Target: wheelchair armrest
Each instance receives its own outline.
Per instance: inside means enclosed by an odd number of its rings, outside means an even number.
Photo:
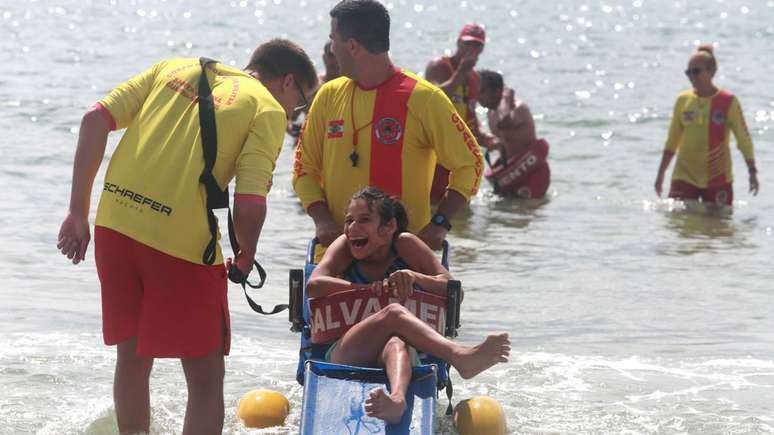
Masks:
[[[303,283],[304,281],[302,269],[291,269],[289,272],[289,320],[292,324],[290,330],[294,332],[301,332],[304,324],[303,317]]]
[[[445,336],[453,338],[458,335],[457,331],[460,326],[460,315],[461,293],[461,282],[457,280],[449,280],[447,287],[446,310],[446,317]]]

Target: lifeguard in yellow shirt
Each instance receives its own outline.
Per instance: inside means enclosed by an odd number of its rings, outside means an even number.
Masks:
[[[210,209],[226,207],[210,203],[212,185],[228,205],[227,185],[236,177],[234,208],[234,236],[241,248],[233,262],[244,276],[250,271],[266,211],[266,197],[283,140],[287,118],[317,83],[315,69],[305,52],[291,41],[276,39],[257,47],[244,71],[202,58],[163,60],[114,89],[83,116],[75,158],[69,212],[59,231],[58,249],[76,264],[83,260],[90,240],[89,213],[92,185],[104,155],[109,131],[126,129],[111,159],[105,177],[95,224],[95,260],[101,285],[104,344],[118,346],[113,392],[119,433],[149,433],[150,420],[149,380],[154,358],[181,358],[189,393],[182,434],[222,432],[224,413],[223,391],[224,357],[229,352],[230,336],[226,273],[218,242],[218,224]]]
[[[759,189],[752,141],[745,122],[739,101],[730,91],[717,88],[712,81],[717,69],[717,63],[711,45],[700,45],[692,55],[685,72],[694,88],[680,93],[675,104],[668,137],[654,186],[657,193],[661,195],[664,174],[676,152],[677,160],[673,173],[669,194],[670,198],[693,200],[726,205],[731,205],[733,201],[733,177],[729,144],[730,132],[734,133],[738,147],[746,161],[749,177],[749,191],[755,196]]]
[[[413,74],[396,68],[389,58],[389,15],[384,5],[372,0],[347,0],[339,3],[330,11],[332,48],[344,76],[322,85],[313,103],[299,139],[293,171],[293,185],[307,211],[315,222],[316,234],[322,245],[327,246],[341,234],[345,211],[352,194],[370,184],[401,200],[407,209],[411,232],[415,233],[432,248],[439,249],[454,216],[478,190],[483,172],[483,161],[477,141],[442,90]],[[430,207],[430,191],[436,160],[451,171],[448,189],[431,220]]]
[[[481,133],[475,111],[479,96],[480,78],[475,69],[478,60],[485,47],[486,39],[485,29],[479,24],[471,23],[465,25],[459,33],[456,52],[451,56],[444,55],[429,62],[425,71],[425,76],[427,80],[441,88],[451,100],[457,112],[464,120],[480,144],[486,139]],[[438,164],[431,190],[431,201],[436,202],[444,195],[448,182],[449,170]]]

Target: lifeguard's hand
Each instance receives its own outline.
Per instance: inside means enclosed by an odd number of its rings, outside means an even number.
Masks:
[[[498,150],[502,147],[502,143],[498,137],[488,133],[485,133],[483,137],[484,141],[483,145],[490,150]]]
[[[398,270],[390,275],[388,279],[388,283],[391,295],[397,298],[400,302],[404,302],[414,291],[414,283],[416,277],[413,271],[407,270]]]
[[[90,229],[87,217],[81,217],[68,213],[60,228],[58,239],[57,247],[67,258],[72,260],[73,264],[77,264],[85,259],[85,255],[90,241]]]
[[[319,240],[320,244],[327,247],[343,233],[341,227],[331,220],[331,221],[321,224],[316,227],[316,236]]]
[[[756,196],[759,190],[759,184],[757,176],[757,171],[755,172],[751,172],[749,176],[749,192]]]
[[[461,59],[457,69],[462,72],[472,72],[476,64],[479,57],[479,53],[475,51],[470,51],[462,55]]]
[[[477,62],[478,58],[478,53],[470,52],[463,55],[458,65],[455,73],[459,78],[464,80],[464,82],[468,80]]]
[[[662,193],[662,188],[664,175],[663,173],[659,173],[655,181],[654,186],[655,190],[659,197],[661,197]]]
[[[232,258],[227,258],[226,263],[226,270],[229,274],[229,278],[234,278],[233,282],[239,283],[243,281],[242,278],[246,279],[252,270],[254,253],[246,253],[241,250],[234,261]],[[234,266],[242,276],[233,275],[232,266]]]
[[[441,250],[443,241],[446,238],[447,231],[444,227],[430,223],[429,223],[417,234],[419,238],[423,240],[431,249],[436,250]]]

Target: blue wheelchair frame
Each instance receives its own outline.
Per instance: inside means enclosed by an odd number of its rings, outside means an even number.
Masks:
[[[290,304],[289,319],[292,324],[291,331],[300,333],[300,346],[296,377],[299,384],[304,385],[307,360],[323,361],[330,344],[316,344],[311,341],[311,327],[309,307],[307,302],[306,283],[315,267],[314,259],[316,246],[319,242],[315,237],[308,244],[304,269],[291,269],[289,276]],[[447,287],[445,336],[452,338],[457,337],[457,330],[460,326],[461,282],[456,280],[450,280]],[[447,415],[451,414],[452,407],[451,400],[453,389],[449,373],[450,364],[434,356],[420,353],[421,367],[429,365],[437,365],[437,377],[436,386],[437,390],[446,390],[446,394],[449,400]],[[448,259],[449,247],[448,241],[443,241],[441,263],[449,271]],[[383,370],[366,369],[370,372],[380,372],[382,377],[386,378]]]
[[[399,422],[389,423],[366,415],[363,406],[373,389],[389,384],[384,370],[327,363],[309,359],[306,364],[304,391],[301,412],[300,435],[337,434],[362,435],[433,435],[435,427],[435,408],[437,393],[436,382],[437,365],[421,365],[412,369],[412,377],[406,392],[406,409]]]

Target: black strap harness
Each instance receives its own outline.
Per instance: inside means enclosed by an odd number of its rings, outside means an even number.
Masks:
[[[217,135],[214,102],[211,89],[206,74],[206,66],[217,61],[202,57],[198,59],[201,66],[201,74],[198,89],[198,103],[204,161],[204,169],[198,180],[205,186],[206,192],[207,218],[211,238],[203,253],[202,260],[204,264],[211,265],[215,262],[217,250],[218,222],[213,210],[227,208],[228,212],[228,228],[229,238],[235,258],[241,249],[235,235],[233,220],[230,208],[228,186],[224,189],[220,188],[212,172],[217,156]],[[253,284],[248,281],[246,276],[233,263],[228,272],[228,276],[231,281],[241,285],[250,307],[255,311],[261,314],[268,315],[275,314],[288,308],[287,304],[276,305],[271,311],[265,311],[249,297],[246,290],[247,286],[254,289],[258,289],[264,286],[267,275],[265,271],[257,261],[253,260],[252,266],[256,267],[260,280],[258,284]]]

